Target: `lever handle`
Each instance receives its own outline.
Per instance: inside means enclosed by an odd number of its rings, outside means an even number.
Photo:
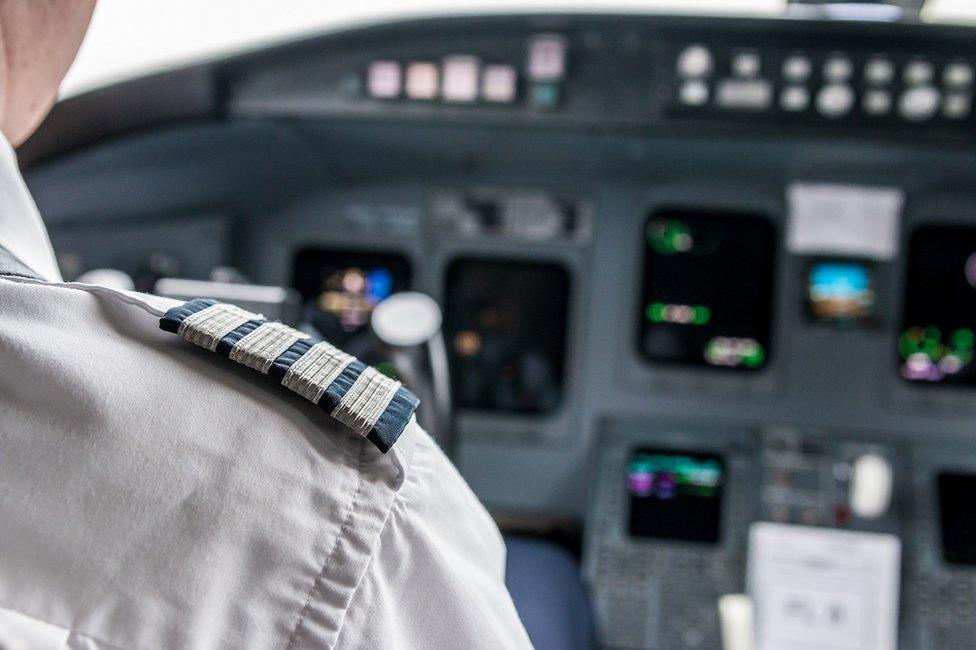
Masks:
[[[417,292],[401,292],[388,297],[375,307],[371,316],[372,330],[405,385],[421,399],[421,406],[417,413],[418,420],[449,457],[453,458],[456,450],[453,422],[453,410],[450,392],[450,375],[446,347],[441,331],[442,315],[439,306],[430,296]]]

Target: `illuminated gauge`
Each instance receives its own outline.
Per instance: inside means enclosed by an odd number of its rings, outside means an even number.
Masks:
[[[909,258],[901,333],[898,340],[897,354],[900,375],[909,381],[932,384],[946,383],[976,385],[976,366],[973,362],[976,334],[976,227],[932,225],[920,228],[912,234],[909,249]]]
[[[756,215],[684,210],[664,210],[650,215],[645,228],[643,285],[638,346],[642,354],[651,361],[755,371],[765,366],[769,357],[773,267],[776,246],[774,229],[767,219]]]

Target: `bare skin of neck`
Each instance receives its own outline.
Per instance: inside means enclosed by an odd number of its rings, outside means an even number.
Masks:
[[[95,5],[95,0],[0,0],[0,131],[16,147],[30,136],[46,115],[56,99],[59,86],[75,57],[84,37]]]

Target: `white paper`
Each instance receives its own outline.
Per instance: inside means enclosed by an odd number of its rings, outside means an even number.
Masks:
[[[748,589],[755,606],[757,650],[895,650],[897,643],[897,633],[901,543],[896,536],[761,522],[753,525],[750,531],[748,562]]]
[[[852,185],[796,183],[788,187],[787,196],[789,211],[787,245],[789,252],[796,254],[815,254],[854,257],[889,261],[898,254],[900,220],[905,194],[898,188],[860,186]]]

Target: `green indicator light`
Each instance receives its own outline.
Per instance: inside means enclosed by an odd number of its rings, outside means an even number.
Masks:
[[[655,219],[648,224],[647,233],[648,242],[655,251],[661,254],[668,255],[690,251],[694,242],[687,225],[680,221],[671,219]]]
[[[939,328],[934,326],[929,326],[924,329],[924,337],[927,341],[938,342],[941,340],[941,332]]]
[[[955,349],[960,350],[972,349],[974,344],[974,332],[968,328],[961,328],[954,331],[952,335],[952,344]]]
[[[650,321],[658,323],[664,321],[665,306],[664,304],[655,302],[648,306],[646,312],[647,317]]]
[[[912,327],[907,330],[900,336],[898,346],[900,355],[903,359],[907,359],[911,355],[921,350],[923,339],[923,334],[921,328],[917,327]]]
[[[711,312],[709,308],[705,306],[697,306],[694,308],[693,323],[697,325],[704,325],[711,321]]]
[[[764,349],[761,345],[757,344],[754,349],[742,357],[742,364],[748,367],[753,368],[761,366],[765,358],[765,353]]]

